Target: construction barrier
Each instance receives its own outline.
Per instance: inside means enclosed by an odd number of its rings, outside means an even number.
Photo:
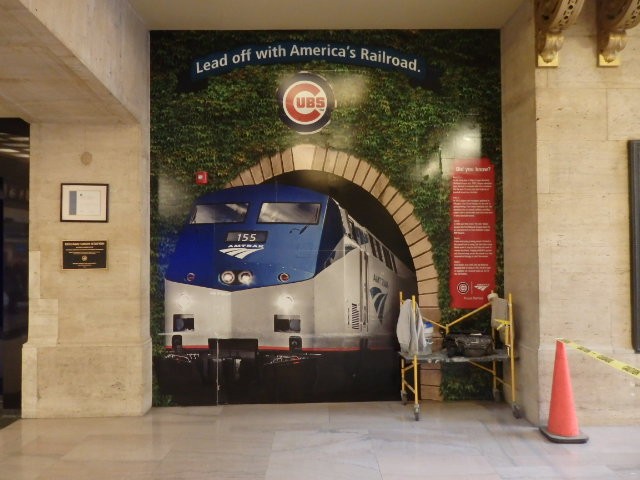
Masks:
[[[566,352],[564,343],[559,340],[556,343],[556,350],[549,412],[548,427],[540,427],[541,433],[549,440],[556,443],[587,443],[588,437],[580,432],[574,406],[573,394]]]
[[[548,426],[539,428],[544,436],[555,443],[585,443],[589,438],[580,433],[573,403],[573,395],[567,359],[565,349],[565,345],[581,352],[592,358],[601,362],[617,370],[625,373],[640,380],[640,369],[634,366],[597,352],[571,340],[561,338],[556,341],[556,354],[554,367]]]
[[[558,339],[558,341],[587,355],[610,366],[610,367],[628,374],[640,380],[640,368],[635,367],[597,352],[568,339]]]

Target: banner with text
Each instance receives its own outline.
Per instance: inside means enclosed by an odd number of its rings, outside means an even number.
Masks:
[[[495,287],[496,263],[495,171],[489,159],[459,160],[455,162],[452,181],[451,204],[451,230],[452,234],[450,282],[450,288],[453,308],[476,308],[487,302],[487,296]]]
[[[227,51],[215,52],[192,61],[191,74],[193,80],[199,80],[221,74],[228,73],[233,70],[250,65],[264,65],[316,61],[323,61],[364,66],[399,71],[422,81],[428,75],[437,76],[436,70],[426,64],[424,58],[389,48],[374,48],[348,44],[334,43],[299,42],[284,41],[275,43],[259,45],[246,45]]]

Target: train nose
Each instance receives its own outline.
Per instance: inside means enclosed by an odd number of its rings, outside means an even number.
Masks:
[[[230,270],[226,270],[219,274],[219,281],[223,284],[229,286],[236,286],[240,285],[245,286],[249,286],[253,284],[254,280],[254,275],[251,271],[247,270],[238,271]]]
[[[299,336],[290,336],[289,339],[289,350],[292,352],[298,352],[302,351],[302,338]]]
[[[293,307],[295,303],[294,297],[288,294],[284,294],[279,297],[277,301],[277,305],[280,310],[284,312],[290,312]]]

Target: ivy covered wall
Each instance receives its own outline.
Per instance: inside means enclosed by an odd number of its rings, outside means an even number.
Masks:
[[[151,112],[152,196],[152,333],[156,347],[153,354],[162,355],[163,303],[163,276],[168,254],[172,251],[176,233],[185,220],[191,200],[205,192],[218,189],[263,158],[304,142],[358,156],[389,177],[393,186],[412,202],[433,247],[434,262],[439,276],[439,303],[444,323],[458,317],[462,312],[449,308],[450,188],[449,168],[454,156],[462,154],[456,143],[461,127],[476,133],[477,147],[471,155],[490,158],[496,172],[498,252],[498,285],[502,285],[500,107],[500,66],[499,31],[380,31],[238,32],[176,31],[152,32]],[[218,52],[233,51],[248,45],[264,45],[293,41],[323,44],[345,44],[390,49],[424,59],[429,68],[426,79],[414,79],[403,71],[327,61],[314,61],[293,63],[251,64],[202,80],[193,81],[188,73],[193,60]],[[332,85],[337,103],[330,124],[315,134],[301,136],[279,120],[276,91],[281,80],[301,70],[321,74]],[[446,398],[483,396],[483,380],[459,385],[443,386]],[[197,171],[209,172],[209,184],[195,185],[194,176]]]

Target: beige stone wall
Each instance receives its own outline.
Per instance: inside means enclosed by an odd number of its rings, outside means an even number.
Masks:
[[[64,2],[47,0],[11,0],[21,2],[27,10],[20,16],[31,15],[65,47],[56,48],[61,60],[70,64],[81,63],[86,71],[79,70],[75,73],[87,79],[87,83],[94,83],[93,90],[104,97],[114,96],[116,103],[125,107],[135,119],[144,123],[148,118],[149,97],[142,94],[146,89],[149,58],[148,50],[149,38],[148,32],[127,0],[64,0]]]
[[[558,68],[540,68],[533,71],[533,4],[527,1],[503,31],[504,97],[505,233],[505,276],[507,290],[515,292],[516,318],[519,329],[519,384],[527,417],[531,421],[545,424],[548,416],[556,337],[566,337],[604,354],[637,366],[640,361],[631,348],[630,281],[627,140],[640,138],[640,63],[640,37],[631,30],[628,45],[622,53],[622,66],[615,68],[597,68],[595,2],[586,2],[577,23],[566,31]],[[640,399],[637,395],[639,385],[632,378],[570,349],[568,353],[578,420],[584,423],[640,422]],[[520,55],[509,55],[509,49],[521,49]],[[535,95],[530,89],[535,80]]]
[[[81,126],[70,124],[32,125],[30,228],[30,284],[29,339],[23,350],[23,417],[128,415],[144,413],[150,406],[151,359],[148,312],[148,214],[138,164],[144,158],[145,130],[138,126]],[[60,184],[66,182],[97,182],[110,184],[109,223],[60,222]],[[104,270],[62,270],[62,244],[63,240],[106,240],[108,244],[108,268]],[[89,165],[82,164],[82,152],[91,152],[92,160]]]
[[[149,324],[149,34],[125,1],[66,1],[63,15],[55,2],[9,0],[0,13],[15,20],[13,33],[5,38],[4,48],[17,59],[4,73],[4,78],[19,80],[10,83],[6,98],[31,124],[29,338],[23,349],[22,417],[141,415],[151,407],[151,347]],[[60,222],[60,183],[109,183],[109,221],[105,223]],[[107,240],[107,270],[62,270],[62,244],[64,240]]]
[[[502,29],[501,38],[502,62],[503,159],[503,202],[505,291],[513,295],[516,342],[519,359],[516,367],[517,381],[516,402],[521,405],[528,419],[537,423],[538,407],[538,377],[537,354],[539,346],[539,326],[538,217],[536,140],[535,83],[533,9],[529,2],[525,2],[506,26]]]
[[[640,107],[640,37],[632,29],[628,46],[622,53],[622,66],[614,68],[598,68],[595,63],[597,39],[595,2],[586,2],[577,24],[567,32],[560,68],[540,72],[536,79],[538,116],[544,119],[538,126],[539,194],[540,198],[541,284],[545,300],[540,319],[541,332],[542,414],[546,414],[551,383],[550,368],[553,359],[554,339],[559,336],[568,337],[597,351],[637,366],[640,362],[631,345],[630,278],[627,140],[640,138],[640,120],[637,114]],[[569,357],[578,417],[586,422],[640,422],[640,399],[637,395],[638,385],[632,378],[571,351]]]

